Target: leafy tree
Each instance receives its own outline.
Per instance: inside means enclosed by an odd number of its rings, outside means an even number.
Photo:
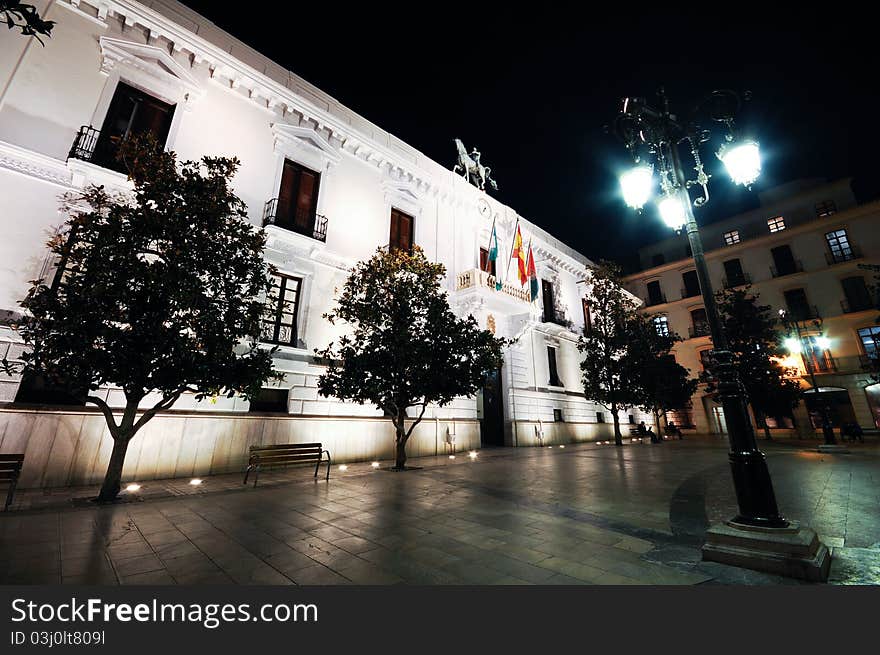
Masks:
[[[778,329],[779,319],[770,306],[758,304],[759,294],[749,286],[716,292],[719,314],[740,378],[744,385],[757,422],[764,429],[767,439],[771,438],[767,417],[788,414],[798,403],[801,396],[801,389],[797,380],[788,375],[788,371],[776,358],[782,358],[786,355]]]
[[[166,152],[153,140],[131,139],[121,149],[134,185],[133,193],[113,197],[102,187],[90,187],[74,199],[68,226],[70,238],[49,243],[51,251],[60,258],[64,273],[50,286],[37,279],[23,303],[27,315],[20,332],[31,348],[24,356],[25,372],[34,373],[101,409],[113,439],[113,449],[98,500],[109,501],[118,495],[127,447],[133,437],[158,412],[169,409],[184,392],[193,392],[199,400],[208,395],[253,395],[272,374],[271,352],[256,346],[270,282],[262,255],[266,235],[249,223],[244,203],[231,191],[230,182],[240,163],[236,159],[205,157],[199,162],[177,162],[174,153]],[[120,386],[127,402],[118,423],[109,404],[94,392],[107,385]],[[138,406],[152,394],[161,399],[143,412]]]
[[[636,386],[640,397],[639,406],[653,414],[658,433],[660,429],[659,417],[669,411],[686,407],[697,387],[699,381],[690,377],[689,371],[675,361],[674,356],[669,353],[676,342],[682,340],[677,334],[660,334],[654,322],[654,316],[640,314],[632,321],[626,357],[632,359],[632,366],[639,370]]]
[[[0,12],[9,29],[19,28],[22,35],[33,36],[43,45],[40,35],[49,37],[56,22],[43,20],[39,13],[34,5],[24,3],[17,0],[0,0]]]
[[[318,380],[320,394],[360,403],[370,403],[381,409],[394,425],[396,437],[395,464],[397,469],[405,469],[407,440],[423,417],[428,404],[446,405],[456,397],[473,395],[483,384],[487,373],[501,366],[504,341],[495,338],[489,331],[480,329],[472,316],[460,320],[451,310],[440,284],[446,270],[442,264],[429,262],[416,246],[411,253],[400,250],[385,251],[380,248],[370,259],[357,264],[344,285],[336,307],[325,316],[331,323],[342,322],[352,325],[352,333],[339,338],[338,348],[332,343],[315,353],[327,360],[327,370]],[[406,427],[407,411],[411,408],[419,408],[417,417]]]
[[[620,267],[612,262],[603,261],[592,269],[592,287],[587,299],[594,314],[591,328],[579,339],[578,348],[584,356],[581,365],[583,386],[586,397],[606,407],[612,415],[614,425],[615,445],[622,445],[619,416],[620,408],[639,404],[640,397],[637,390],[640,368],[634,357],[627,357],[628,347],[634,323],[638,321],[636,301],[622,288]]]

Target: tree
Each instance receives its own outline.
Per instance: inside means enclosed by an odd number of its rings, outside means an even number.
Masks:
[[[622,288],[620,267],[612,262],[603,261],[592,269],[592,286],[587,299],[594,314],[591,327],[579,340],[578,348],[584,357],[581,363],[582,379],[586,398],[601,404],[611,412],[614,425],[615,445],[622,446],[619,418],[619,412],[621,408],[638,404],[639,398],[636,385],[639,374],[638,363],[626,355],[633,325],[637,321],[636,300]]]
[[[109,501],[118,495],[127,447],[133,437],[158,412],[169,409],[185,391],[195,393],[197,399],[218,394],[251,396],[272,373],[271,352],[256,345],[266,296],[271,285],[262,254],[266,235],[249,223],[244,203],[231,191],[230,180],[240,164],[237,159],[205,157],[199,162],[177,162],[174,153],[166,152],[153,140],[132,139],[121,148],[134,186],[133,193],[113,197],[102,187],[90,187],[74,199],[71,217],[66,223],[70,237],[51,241],[50,250],[59,257],[62,268],[51,286],[37,279],[22,304],[27,314],[20,331],[30,350],[24,355],[25,369],[101,409],[113,439],[113,449],[98,500]],[[94,391],[111,384],[123,390],[126,404],[118,423],[109,404]],[[143,412],[138,407],[151,393],[162,398]]]
[[[798,404],[801,394],[800,384],[779,361],[786,355],[782,345],[782,338],[778,329],[779,319],[769,305],[758,305],[759,294],[749,286],[717,291],[716,296],[722,327],[728,339],[730,351],[744,386],[757,423],[764,429],[767,439],[771,438],[767,417],[788,414]]]
[[[428,404],[446,405],[457,397],[473,395],[483,384],[487,373],[501,366],[504,341],[479,328],[473,315],[461,320],[451,311],[440,283],[446,272],[442,264],[429,262],[417,246],[411,252],[379,249],[370,259],[357,264],[346,281],[334,310],[325,315],[332,325],[342,321],[352,326],[352,332],[340,338],[337,348],[332,342],[324,349],[315,352],[327,361],[327,371],[319,378],[318,387],[321,395],[375,405],[389,417],[395,429],[395,469],[405,469],[407,440],[422,419]],[[406,427],[409,408],[420,408],[416,418]]]
[[[699,381],[690,377],[689,370],[677,363],[670,352],[675,343],[682,340],[677,334],[660,334],[652,316],[640,314],[632,321],[626,357],[631,359],[631,366],[638,369],[640,373],[637,378],[636,387],[640,399],[639,406],[653,414],[658,433],[660,428],[659,417],[672,410],[685,408],[696,390]]]
[[[23,3],[17,0],[0,0],[0,12],[9,30],[18,28],[22,35],[33,36],[43,45],[40,35],[49,37],[56,22],[43,20],[39,13],[34,5]]]

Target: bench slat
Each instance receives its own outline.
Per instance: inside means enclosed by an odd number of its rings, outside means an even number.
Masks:
[[[0,453],[0,463],[9,462],[23,462],[25,456],[22,454],[6,454]]]
[[[250,461],[251,464],[264,466],[273,464],[284,463],[313,462],[319,461],[321,458],[314,456],[305,457],[300,456],[296,457],[282,457],[260,458],[252,458]]]
[[[249,448],[252,451],[279,449],[292,449],[315,448],[322,448],[322,443],[304,443],[302,444],[278,444],[274,445],[252,446]]]

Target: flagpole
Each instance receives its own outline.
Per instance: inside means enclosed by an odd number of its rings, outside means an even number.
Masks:
[[[508,266],[505,275],[505,281],[509,280],[509,270],[512,259],[516,237],[519,220],[519,216],[518,215],[513,233],[510,253],[508,257]]]
[[[532,238],[530,237],[528,248],[526,252],[526,270],[527,282],[529,285],[530,305],[535,302],[531,298],[531,281],[529,275],[529,259],[531,256],[533,261],[533,257],[531,254],[531,244]]]

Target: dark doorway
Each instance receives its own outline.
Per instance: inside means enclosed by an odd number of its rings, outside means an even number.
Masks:
[[[808,410],[812,426],[816,429],[822,429],[822,407],[827,407],[831,426],[837,428],[844,424],[857,422],[848,391],[837,388],[826,389],[817,394],[811,389],[806,392],[803,397]]]
[[[487,374],[482,392],[483,400],[483,417],[480,422],[481,440],[482,446],[504,446],[504,438],[503,396],[502,392],[501,368]]]

